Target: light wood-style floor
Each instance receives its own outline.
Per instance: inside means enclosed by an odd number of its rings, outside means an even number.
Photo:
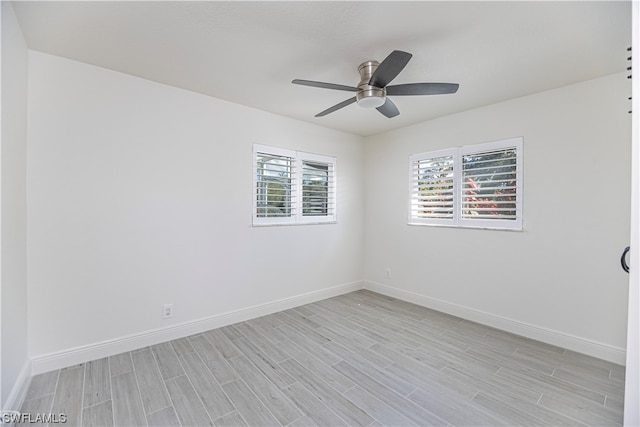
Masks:
[[[35,376],[21,412],[38,413],[66,413],[69,425],[230,426],[330,426],[523,425],[587,425],[598,426],[621,425],[624,382],[624,367],[514,335],[370,292],[359,291],[185,338]]]

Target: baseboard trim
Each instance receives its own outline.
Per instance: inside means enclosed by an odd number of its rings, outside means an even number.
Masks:
[[[439,311],[529,338],[533,339],[622,365],[626,363],[626,353],[625,349],[545,328],[463,306],[371,281],[363,281],[363,288],[378,293]]]
[[[184,337],[284,310],[340,295],[364,288],[362,282],[358,281],[281,299],[242,309],[219,314],[159,329],[152,330],[115,339],[103,341],[58,352],[33,357],[31,361],[31,374],[35,375],[73,365],[90,361]]]
[[[26,360],[19,372],[13,387],[6,400],[3,404],[1,408],[3,412],[10,411],[19,411],[26,395],[31,379],[31,360]]]
[[[219,314],[163,328],[43,355],[33,357],[23,368],[8,399],[6,408],[21,405],[30,381],[30,376],[102,358],[221,327],[336,296],[361,289],[365,289],[402,300],[530,338],[622,365],[626,363],[626,353],[625,349],[533,325],[408,291],[371,281],[357,281],[282,299],[242,309]]]

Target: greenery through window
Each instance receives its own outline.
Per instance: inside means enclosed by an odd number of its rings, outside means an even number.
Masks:
[[[326,164],[302,161],[303,169],[303,210],[302,215],[307,216],[326,216],[329,209],[329,165]]]
[[[292,189],[292,158],[283,156],[276,156],[262,153],[258,153],[257,158],[256,179],[257,217],[290,217],[292,213],[291,205],[292,199],[291,189]]]
[[[515,220],[517,215],[517,151],[514,147],[501,150],[463,155],[462,160],[463,173],[462,208],[462,218],[470,218],[501,219]]]
[[[413,213],[416,217],[429,218],[453,218],[454,179],[453,156],[444,156],[424,160],[416,163],[413,173],[417,176],[417,181],[418,191]]]

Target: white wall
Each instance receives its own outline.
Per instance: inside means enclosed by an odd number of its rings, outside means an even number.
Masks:
[[[629,240],[630,178],[630,86],[625,74],[618,74],[439,119],[368,138],[365,147],[365,283],[369,288],[422,303],[443,310],[624,363],[628,278],[619,265],[619,255]],[[516,232],[407,226],[408,158],[410,154],[507,138],[524,136],[524,232]],[[391,268],[391,279],[385,279],[385,267]]]
[[[362,284],[363,138],[288,119],[194,93],[42,53],[30,52],[28,174],[29,349],[34,358],[146,332],[343,285]],[[336,156],[338,176],[338,224],[252,228],[252,146],[253,142]],[[160,320],[163,303],[174,303],[174,319]]]
[[[10,3],[3,1],[1,5],[1,54],[2,58],[1,75],[2,112],[1,117],[0,175],[1,189],[0,258],[1,296],[0,362],[1,371],[0,409],[12,409],[19,399],[20,387],[28,372],[27,337],[27,287],[26,246],[26,153],[27,131],[27,75],[28,53],[26,44]]]

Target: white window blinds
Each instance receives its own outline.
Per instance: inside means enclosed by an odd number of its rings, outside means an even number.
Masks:
[[[410,157],[410,197],[409,224],[444,225],[481,228],[522,229],[522,137],[512,139],[427,153],[416,154]]]
[[[309,223],[336,222],[336,159],[332,157],[265,146],[255,144],[254,149],[254,210],[253,221],[254,225],[267,225]]]
[[[462,200],[462,218],[474,218],[516,220],[517,178],[517,156],[516,149],[512,147],[493,151],[462,155],[462,177],[463,181]]]
[[[292,190],[295,185],[295,163],[293,158],[288,156],[257,152],[256,157],[256,215],[261,218],[280,217],[290,217],[295,215],[295,207],[296,203],[295,194]]]
[[[453,223],[454,215],[455,182],[454,177],[454,149],[412,156],[411,167],[411,198],[410,215],[412,219],[419,222],[434,223]]]
[[[334,169],[332,163],[318,161],[302,160],[302,215],[308,217],[322,217],[332,215],[334,210],[335,196],[335,190]]]

